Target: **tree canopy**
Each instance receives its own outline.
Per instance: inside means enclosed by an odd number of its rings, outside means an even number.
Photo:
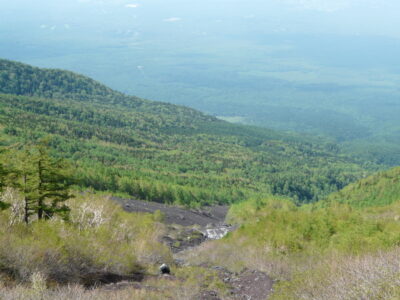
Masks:
[[[274,194],[290,196],[299,202],[312,202],[340,189],[378,167],[354,157],[346,155],[333,145],[324,141],[248,126],[234,125],[185,107],[140,99],[114,91],[88,78],[67,71],[40,69],[9,61],[0,60],[0,103],[0,123],[3,127],[2,136],[4,143],[19,142],[34,142],[44,136],[52,135],[51,146],[54,156],[69,159],[74,166],[78,185],[125,194],[142,199],[167,203],[176,203],[186,205],[202,205],[216,203],[231,203],[256,194]]]

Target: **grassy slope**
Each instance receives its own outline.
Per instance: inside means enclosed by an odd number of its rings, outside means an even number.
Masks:
[[[332,194],[327,201],[321,201],[316,204],[297,207],[288,199],[273,197],[266,199],[255,198],[232,206],[228,218],[229,222],[241,224],[240,228],[223,240],[204,245],[188,258],[194,263],[211,262],[235,269],[246,267],[262,269],[278,279],[272,299],[398,299],[400,295],[400,265],[397,259],[400,249],[400,168],[395,168],[385,172],[381,172],[350,185],[339,192]]]
[[[395,168],[385,172],[381,172],[352,184],[340,191],[329,196],[327,201],[321,201],[316,204],[297,207],[289,200],[283,198],[253,199],[233,205],[229,213],[229,222],[242,224],[238,230],[229,235],[226,239],[205,245],[190,257],[193,262],[211,261],[232,268],[261,268],[278,279],[272,299],[398,299],[400,295],[400,265],[397,259],[400,249],[400,168]]]
[[[76,198],[69,200],[69,205],[72,209],[69,222],[65,222],[56,218],[46,222],[33,222],[27,227],[23,221],[23,202],[19,195],[10,189],[3,195],[14,208],[0,213],[0,299],[133,299],[189,299],[197,299],[196,295],[203,289],[214,290],[223,293],[227,289],[214,270],[194,267],[179,267],[175,265],[169,248],[160,242],[167,228],[160,222],[160,215],[143,213],[125,213],[118,204],[104,196],[89,193],[79,194]],[[135,283],[143,288],[116,288],[112,291],[100,288],[92,290],[83,286],[110,282],[114,278],[144,280]],[[175,280],[164,280],[157,275],[160,263],[170,264]]]
[[[390,170],[378,173],[349,185],[343,189],[336,193],[329,195],[327,201],[334,202],[345,203],[355,207],[382,206],[390,204],[400,200],[400,167],[397,167]],[[321,204],[325,202],[324,200]]]
[[[230,234],[223,240],[210,242],[203,245],[193,253],[189,253],[187,259],[193,263],[210,263],[227,267],[232,269],[253,268],[265,271],[278,281],[271,299],[398,299],[400,292],[399,286],[400,266],[395,258],[399,254],[400,238],[400,201],[384,207],[355,210],[348,206],[337,203],[328,207],[305,206],[298,207],[288,200],[272,197],[264,200],[256,199],[233,205],[230,212],[230,222],[241,224],[238,230]]]
[[[145,272],[160,258],[166,261],[171,261],[171,255],[168,248],[159,242],[163,229],[152,214],[129,214],[123,211],[121,207],[105,197],[89,195],[80,195],[76,198],[68,201],[71,211],[70,222],[65,222],[56,218],[46,222],[32,222],[28,227],[23,221],[23,201],[20,195],[15,192],[9,190],[3,195],[14,208],[0,212],[0,274],[7,274],[15,280],[22,282],[28,281],[35,272],[39,272],[49,280],[62,283],[92,283],[91,274],[104,274],[108,273],[126,275]]]
[[[74,161],[81,184],[103,190],[126,193],[143,199],[184,204],[226,202],[241,200],[257,193],[272,193],[290,196],[302,202],[315,201],[329,193],[337,190],[358,178],[366,171],[355,159],[341,154],[331,145],[310,143],[297,137],[257,128],[230,124],[188,108],[164,103],[148,101],[116,92],[88,78],[67,71],[42,69],[0,59],[0,92],[5,94],[0,95],[0,122],[3,127],[3,138],[15,141],[33,139],[48,134],[54,135],[53,146],[60,153]]]

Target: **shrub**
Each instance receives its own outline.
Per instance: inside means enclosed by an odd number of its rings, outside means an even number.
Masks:
[[[64,282],[85,282],[93,274],[108,274],[129,275],[145,272],[146,268],[161,261],[171,262],[171,255],[168,248],[158,242],[164,228],[155,221],[152,214],[132,214],[126,213],[116,204],[107,198],[90,195],[84,195],[69,202],[72,208],[71,221],[67,222],[56,218],[49,221],[36,221],[27,226],[21,222],[13,224],[8,223],[11,211],[2,212],[0,216],[0,269],[9,274],[18,280],[27,282],[36,274],[43,274],[49,281]]]
[[[398,259],[400,252],[400,247],[392,250],[358,256],[338,255],[330,255],[305,272],[298,273],[291,281],[282,282],[275,287],[275,292],[272,299],[281,300],[292,300],[302,299],[306,300],[323,299],[337,300],[346,299],[369,299],[373,300],[384,299],[400,299],[400,263]]]
[[[190,262],[200,264],[206,262],[218,265],[222,265],[235,270],[246,267],[265,271],[277,279],[285,281],[308,270],[312,270],[326,257],[334,254],[340,256],[358,256],[379,251],[388,251],[392,248],[400,245],[400,225],[398,221],[400,203],[384,208],[361,210],[356,210],[346,205],[337,204],[322,208],[311,205],[298,207],[288,200],[273,199],[255,200],[233,205],[229,213],[229,219],[231,223],[241,224],[237,230],[229,234],[224,239],[204,244],[195,252],[187,255]]]

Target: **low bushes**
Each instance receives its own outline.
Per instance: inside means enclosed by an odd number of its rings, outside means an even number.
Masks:
[[[357,256],[337,255],[330,255],[319,262],[307,271],[296,274],[291,281],[282,282],[275,286],[276,291],[272,299],[277,300],[295,300],[302,299],[307,300],[328,299],[332,300],[353,299],[369,299],[373,300],[394,299],[400,299],[400,264],[399,260],[400,252],[400,248],[396,247],[395,249]]]
[[[89,289],[83,287],[79,285],[60,285],[47,289],[40,274],[34,274],[30,284],[20,285],[12,287],[2,286],[0,279],[0,300],[51,300],[55,299],[60,300],[80,299],[85,300],[145,300],[168,299],[180,300],[197,299],[201,299],[202,291],[214,291],[226,298],[223,299],[229,299],[229,292],[224,284],[218,277],[215,271],[199,267],[183,267],[178,269],[174,272],[176,277],[150,276],[140,283],[129,283],[125,282],[119,285]]]
[[[332,205],[326,208],[316,208],[312,206],[296,207],[292,202],[281,200],[255,201],[245,204],[239,205],[240,210],[234,207],[230,215],[231,221],[240,220],[245,222],[237,231],[232,234],[230,240],[238,240],[245,238],[252,246],[264,249],[268,247],[272,255],[292,255],[300,253],[309,254],[318,253],[322,254],[331,251],[337,251],[352,254],[359,254],[393,246],[400,245],[400,223],[393,219],[373,218],[371,213],[355,210],[345,205]],[[250,212],[250,217],[245,216]]]
[[[224,239],[203,244],[197,251],[187,254],[187,259],[193,263],[208,263],[227,267],[234,270],[245,268],[257,269],[266,272],[277,280],[272,299],[398,299],[399,295],[400,266],[398,262],[400,243],[400,202],[384,207],[361,209],[354,209],[346,205],[336,204],[323,208],[312,205],[299,207],[288,200],[271,198],[266,200],[255,199],[235,205],[231,208],[228,219],[231,223],[242,224],[237,230],[231,233]]]
[[[3,211],[0,215],[0,270],[10,275],[18,281],[29,281],[32,275],[39,273],[46,277],[49,282],[76,283],[83,283],[90,284],[116,276],[132,276],[136,274],[142,274],[149,267],[161,261],[170,263],[171,257],[169,250],[158,241],[163,229],[150,214],[130,214],[123,212],[121,208],[106,198],[86,195],[70,201],[71,213],[70,221],[66,222],[56,218],[48,221],[35,221],[28,225],[14,220],[21,220],[18,216],[18,210]]]

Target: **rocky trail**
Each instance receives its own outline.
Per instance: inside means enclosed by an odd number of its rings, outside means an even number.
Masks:
[[[169,246],[175,255],[176,263],[180,265],[188,265],[179,254],[183,251],[188,252],[208,240],[214,240],[222,238],[230,231],[236,228],[224,223],[228,210],[228,206],[215,206],[202,209],[192,210],[158,203],[113,197],[112,199],[120,203],[125,210],[129,212],[144,212],[153,213],[159,210],[164,216],[164,221],[168,227],[168,234],[163,237],[163,242]],[[220,296],[214,291],[203,290],[200,294],[196,296],[195,300],[216,300],[220,299],[245,300],[266,300],[272,292],[274,281],[265,273],[255,270],[244,270],[238,274],[219,266],[201,266],[203,267],[215,270],[220,278],[228,288],[229,292],[229,296]],[[112,284],[105,286],[106,289],[119,289],[128,286],[134,287],[138,289],[153,289],[145,284],[146,279],[143,283],[134,282],[136,283],[121,282]],[[171,275],[159,275],[158,280],[176,280],[173,274]]]

